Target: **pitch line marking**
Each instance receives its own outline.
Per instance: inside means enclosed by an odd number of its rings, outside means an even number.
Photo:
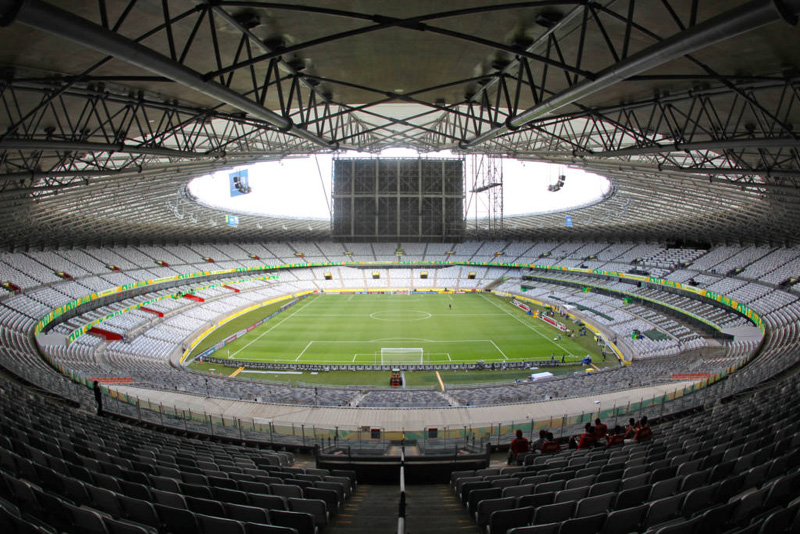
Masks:
[[[367,341],[370,343],[386,342],[401,341],[419,341],[433,343],[438,341],[421,338],[384,338],[380,339],[376,339]]]
[[[532,330],[540,336],[546,339],[560,348],[571,356],[576,356],[561,345],[551,340],[537,329],[525,321],[521,319],[515,315],[501,307],[496,303],[487,298],[485,295],[481,294],[481,297],[500,309],[505,313],[527,327]]]
[[[432,317],[501,317],[505,314],[499,313],[478,314],[462,313],[446,313],[442,314],[428,314]],[[332,314],[315,314],[303,313],[294,315],[304,318],[330,318]],[[372,314],[336,314],[336,317],[352,317],[357,318],[372,317]],[[377,312],[373,312],[373,314],[388,313],[397,313],[390,311],[381,311]],[[407,310],[419,313],[430,313],[414,310]],[[422,318],[418,319],[412,317],[411,320],[422,320]]]
[[[284,322],[295,315],[296,311],[295,313],[289,314],[283,319],[273,326],[266,330],[254,339],[233,353],[233,356],[235,356],[242,351],[257,341],[262,337],[273,330],[279,326]]]
[[[305,310],[314,302],[315,302],[319,299],[308,298],[306,299],[305,299],[308,303],[301,307],[293,314],[291,315],[296,316],[300,316],[304,315]]]
[[[389,310],[385,311],[374,312],[368,315],[371,319],[387,322],[401,322],[406,321],[408,322],[426,320],[431,318],[433,314],[416,310],[412,310],[396,311]]]
[[[386,339],[366,340],[313,340],[309,343],[375,343],[387,341],[419,341],[431,343],[475,343],[480,342],[489,343],[493,343],[493,341],[489,339],[472,339],[440,340],[431,340],[419,338],[384,338]]]
[[[445,313],[443,314],[433,314],[433,317],[465,317],[463,316],[472,317],[499,317],[503,315],[499,313]]]
[[[295,360],[295,361],[299,361],[300,359],[303,355],[313,343],[315,341],[311,340],[313,341],[309,341],[309,342],[299,355],[297,357]]]
[[[505,360],[508,360],[508,357],[506,355],[493,340],[488,340],[501,354]]]

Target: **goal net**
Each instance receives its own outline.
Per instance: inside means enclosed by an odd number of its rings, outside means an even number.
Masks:
[[[383,365],[398,364],[424,364],[424,352],[423,348],[381,348],[380,357],[380,362]]]

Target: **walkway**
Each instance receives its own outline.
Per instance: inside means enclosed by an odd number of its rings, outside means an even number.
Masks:
[[[211,413],[244,420],[255,418],[269,419],[277,424],[282,423],[329,428],[336,426],[348,428],[369,426],[386,430],[419,430],[429,427],[467,426],[476,427],[495,425],[499,422],[519,422],[530,420],[558,419],[565,415],[577,415],[583,413],[591,413],[637,402],[687,387],[691,381],[677,381],[673,383],[585,397],[571,398],[522,404],[424,409],[379,409],[269,404],[198,396],[175,392],[158,391],[123,385],[111,386],[120,392],[166,406],[190,409],[194,413]]]

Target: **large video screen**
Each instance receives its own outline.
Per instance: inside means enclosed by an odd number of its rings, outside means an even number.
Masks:
[[[397,241],[428,242],[461,240],[464,228],[464,161],[460,159],[361,159],[334,159],[332,182],[333,209],[332,232],[334,238],[341,241],[371,241],[386,242]]]

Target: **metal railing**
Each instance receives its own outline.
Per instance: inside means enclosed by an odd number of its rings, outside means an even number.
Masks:
[[[309,449],[318,446],[323,449],[333,446],[380,447],[390,441],[409,440],[422,444],[424,450],[481,449],[487,445],[498,446],[507,444],[518,428],[533,439],[540,429],[548,429],[558,437],[568,437],[583,428],[585,423],[600,418],[613,428],[618,423],[623,425],[628,417],[638,418],[644,415],[654,418],[704,406],[718,397],[721,393],[710,394],[708,386],[718,381],[712,377],[681,389],[623,404],[595,410],[538,419],[533,417],[497,422],[433,426],[420,424],[420,428],[371,428],[341,425],[325,425],[307,424],[256,417],[240,418],[174,405],[170,406],[107,389],[104,411],[127,417],[143,423],[155,424],[168,428],[242,440]],[[727,384],[723,382],[715,390],[724,391]]]
[[[405,439],[401,440],[401,445],[400,452],[401,450],[399,473],[399,483],[400,487],[398,511],[397,534],[405,534],[406,530],[405,520],[406,518],[406,503],[405,480]]]

